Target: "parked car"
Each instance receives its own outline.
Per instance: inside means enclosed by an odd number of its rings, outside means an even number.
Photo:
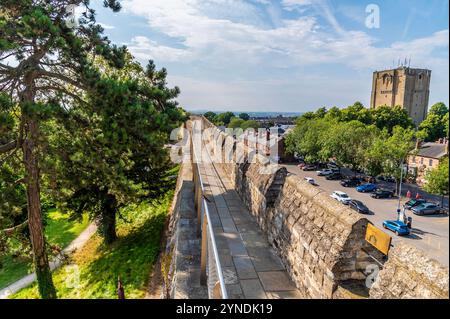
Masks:
[[[353,177],[355,178],[350,178],[342,180],[340,183],[342,186],[347,187],[353,187],[357,186],[361,184],[361,180],[359,178]]]
[[[391,183],[395,183],[395,178],[394,178],[390,176],[385,176],[381,175],[376,178],[380,181],[382,181]]]
[[[411,210],[414,214],[419,215],[431,215],[440,214],[441,212],[441,207],[433,203],[423,203],[421,204],[411,208]]]
[[[317,169],[326,169],[328,168],[327,163],[320,162],[316,162],[318,163],[315,163],[317,167]]]
[[[334,191],[330,196],[340,202],[346,205],[352,200],[345,192],[339,191]]]
[[[339,166],[335,163],[333,162],[329,162],[327,165],[328,168],[331,169],[339,171],[337,170],[339,170]]]
[[[326,176],[334,173],[335,172],[331,169],[322,169],[324,170],[316,171],[318,176]]]
[[[333,173],[326,176],[326,179],[329,180],[339,180],[343,178],[342,174],[338,172],[333,172]]]
[[[370,195],[372,196],[370,197],[378,199],[383,198],[390,198],[394,197],[394,193],[392,190],[382,189],[378,189]]]
[[[349,202],[349,207],[356,211],[356,212],[364,214],[369,214],[370,212],[370,211],[361,201],[355,200],[354,199]]]
[[[301,170],[306,171],[313,171],[317,169],[316,165],[308,164],[307,164],[301,168],[303,169]]]
[[[426,203],[426,200],[424,199],[412,199],[410,200],[404,204],[404,207],[409,210],[414,207],[422,204]]]
[[[371,183],[368,183],[361,185],[355,188],[359,192],[364,192],[362,193],[368,192],[372,192],[376,190],[377,188],[377,186],[375,184]]]
[[[383,227],[392,231],[397,235],[399,236],[402,235],[408,235],[410,232],[410,230],[406,224],[401,221],[397,220],[398,221],[391,221],[387,220],[383,222]]]
[[[386,178],[386,182],[392,183],[396,183],[396,179],[393,177],[390,176]]]
[[[317,184],[314,179],[309,177],[305,177],[304,179],[312,185],[316,186]]]

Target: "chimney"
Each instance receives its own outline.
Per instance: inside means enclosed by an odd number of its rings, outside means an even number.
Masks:
[[[415,150],[418,150],[420,148],[421,142],[419,138],[417,138],[416,141]]]

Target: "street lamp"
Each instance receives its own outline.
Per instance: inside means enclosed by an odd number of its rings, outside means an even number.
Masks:
[[[401,171],[399,187],[398,196],[398,206],[397,210],[398,218],[397,218],[399,221],[401,209],[401,200],[402,188],[403,172],[405,168],[404,164],[404,160],[402,160],[400,167]]]

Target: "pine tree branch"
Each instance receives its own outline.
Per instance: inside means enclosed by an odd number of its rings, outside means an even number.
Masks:
[[[22,223],[18,225],[14,226],[10,228],[5,228],[7,229],[0,230],[0,232],[5,234],[7,236],[11,236],[15,231],[23,229],[24,227],[28,225],[28,220],[27,220]]]
[[[12,141],[6,144],[0,145],[0,154],[2,154],[10,151],[16,148],[17,146],[17,141],[15,140]]]
[[[60,80],[81,89],[86,89],[84,85],[83,84],[72,79],[62,74],[56,73],[49,71],[45,71],[47,70],[40,69],[38,72],[39,76],[42,76]]]

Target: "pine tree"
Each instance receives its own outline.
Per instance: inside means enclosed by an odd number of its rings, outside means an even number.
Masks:
[[[74,101],[78,101],[90,83],[95,83],[99,78],[98,72],[93,68],[89,58],[94,55],[102,55],[111,65],[122,66],[124,49],[111,46],[107,38],[102,35],[102,28],[95,23],[95,12],[89,7],[89,0],[2,0],[0,4],[0,90],[12,98],[19,124],[10,139],[0,144],[0,155],[9,156],[12,152],[21,153],[23,164],[27,203],[28,223],[34,258],[34,262],[41,298],[56,298],[56,292],[53,283],[46,252],[42,221],[40,190],[41,173],[39,164],[41,153],[42,132],[40,128],[42,121],[55,117],[69,106]],[[86,8],[77,27],[73,27],[67,23],[70,13],[67,8],[71,5],[80,6]],[[116,0],[105,0],[104,4],[115,12],[121,8]]]
[[[105,73],[86,94],[86,102],[74,105],[66,114],[63,120],[50,127],[54,140],[52,153],[58,159],[54,169],[56,175],[55,196],[58,200],[59,206],[79,218],[85,213],[89,213],[91,218],[100,222],[100,229],[106,244],[110,244],[116,240],[116,219],[121,208],[148,198],[155,199],[168,190],[168,171],[171,166],[166,145],[169,141],[170,132],[181,125],[185,115],[173,99],[179,94],[179,88],[170,89],[166,87],[166,69],[157,70],[151,60],[145,71],[128,54],[125,65],[121,70],[108,69]],[[108,68],[97,61],[102,69]]]

